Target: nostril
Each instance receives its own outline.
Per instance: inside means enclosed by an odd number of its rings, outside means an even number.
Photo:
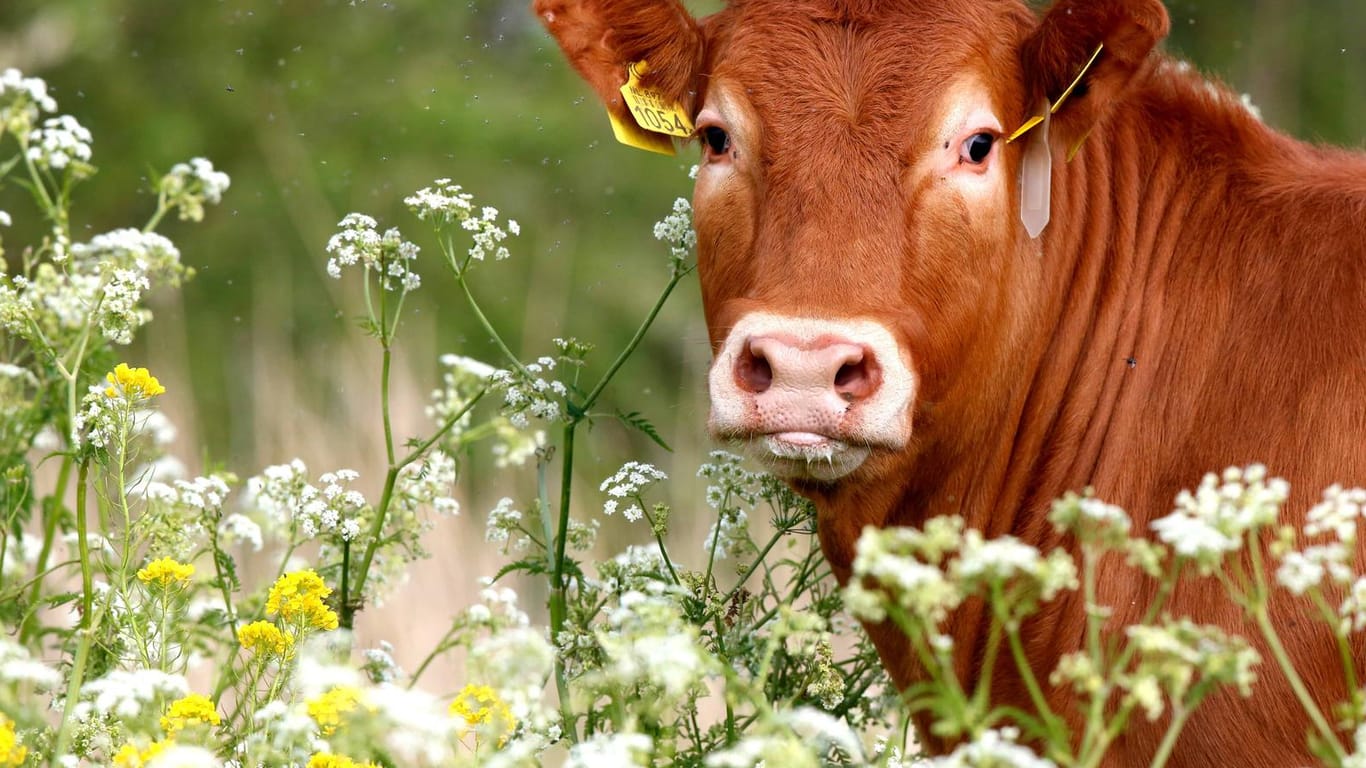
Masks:
[[[877,387],[879,372],[871,357],[860,352],[856,355],[851,355],[836,371],[834,379],[834,391],[848,401],[864,399],[873,394]]]
[[[751,342],[747,342],[737,360],[736,365],[736,378],[741,388],[754,394],[761,394],[766,391],[772,386],[773,378],[773,372],[770,362],[766,359],[758,345]]]

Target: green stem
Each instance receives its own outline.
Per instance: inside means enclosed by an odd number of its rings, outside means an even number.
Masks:
[[[1324,742],[1330,746],[1339,762],[1346,758],[1340,740],[1314,701],[1303,681],[1294,668],[1293,663],[1285,649],[1263,603],[1256,606],[1253,612],[1254,618],[1268,644],[1273,656],[1289,683],[1295,695]]]
[[[68,453],[63,458],[54,492],[42,506],[44,518],[44,535],[35,570],[38,577],[33,581],[28,600],[29,606],[36,606],[41,597],[43,582],[42,576],[46,571],[61,516],[62,507],[74,460]],[[37,613],[34,609],[23,624],[20,640],[21,644],[26,644],[36,630]]]
[[[1192,713],[1194,709],[1182,707],[1174,709],[1172,720],[1150,764],[1150,768],[1162,768],[1170,757],[1179,736],[1187,720]]]
[[[80,628],[89,630],[93,607],[93,577],[89,550],[87,516],[86,509],[89,459],[85,459],[79,464],[76,507],[77,541],[82,579],[82,612]]]
[[[1262,557],[1258,532],[1254,530],[1248,537],[1250,558],[1253,566],[1252,603],[1252,613],[1278,664],[1299,701],[1325,743],[1331,747],[1338,763],[1347,758],[1340,740],[1309,693],[1307,688],[1295,669],[1293,663],[1280,640],[1279,635],[1269,616],[1268,606],[1269,590]]]
[[[1070,748],[1066,735],[1066,729],[1058,717],[1050,708],[1028,661],[1018,631],[1007,626],[1006,632],[1012,654],[1022,680],[1036,709],[1048,732],[1049,752],[1066,754]]]
[[[89,620],[87,628],[76,629],[76,633],[80,638],[70,672],[65,698],[65,703],[52,754],[52,764],[56,765],[56,757],[68,754],[74,711],[77,705],[91,646],[93,642],[93,628],[98,622]],[[101,612],[105,609],[102,605]]]
[[[547,543],[553,550],[551,565],[551,591],[549,602],[551,644],[556,649],[554,669],[559,697],[563,729],[573,744],[577,742],[576,726],[563,667],[560,659],[558,639],[564,628],[567,618],[567,591],[565,581],[565,550],[570,510],[571,488],[576,420],[572,417],[563,429],[564,453],[562,465],[559,512],[555,535]]]
[[[581,406],[583,412],[591,409],[599,397],[618,371],[634,352],[641,342],[674,289],[689,270],[685,270],[674,274],[628,344],[617,357],[595,387],[587,396]]]
[[[383,492],[370,529],[366,547],[357,571],[354,595],[363,596],[370,567],[376,550],[379,544],[398,475],[401,470],[419,458],[434,444],[452,429],[456,423],[478,403],[486,393],[486,389],[478,392],[457,412],[447,419],[440,429],[426,440],[416,446],[407,455],[388,468]],[[349,629],[353,628],[355,609],[350,604],[341,606],[340,625]]]
[[[350,558],[351,542],[345,539],[342,543],[342,560],[340,580],[340,605],[344,608],[351,604],[349,587],[350,583]]]
[[[456,272],[456,280],[467,300],[468,304],[480,325],[497,347],[508,362],[520,373],[525,376],[529,375],[520,361],[511,351],[483,312],[473,295],[469,286],[462,272]]]

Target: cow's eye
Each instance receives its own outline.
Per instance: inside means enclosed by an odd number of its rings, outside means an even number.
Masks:
[[[961,161],[975,165],[979,165],[987,159],[993,147],[996,137],[992,132],[979,132],[967,138],[962,145],[960,152]]]
[[[729,152],[731,146],[730,137],[725,130],[717,126],[705,126],[700,131],[707,153],[713,156],[722,156]]]

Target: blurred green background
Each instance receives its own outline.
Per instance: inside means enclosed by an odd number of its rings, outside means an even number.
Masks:
[[[323,246],[344,213],[363,210],[434,251],[423,226],[402,207],[402,197],[440,177],[450,177],[524,225],[509,262],[484,265],[474,279],[476,292],[516,351],[531,357],[549,352],[551,337],[571,335],[597,343],[596,372],[609,363],[667,280],[667,249],[652,239],[651,226],[690,185],[685,173],[697,154],[691,146],[672,159],[617,146],[600,109],[521,0],[4,0],[0,5],[0,63],[46,79],[61,107],[92,129],[98,177],[80,187],[75,202],[77,237],[144,222],[154,206],[148,177],[192,156],[206,156],[233,178],[226,200],[198,226],[170,220],[163,228],[199,273],[179,297],[161,296],[153,306],[159,316],[128,355],[128,361],[152,367],[171,391],[166,404],[182,432],[178,451],[195,469],[214,462],[246,475],[298,455],[316,472],[351,465],[376,481],[382,462],[377,395],[378,348],[355,327],[361,308],[356,281],[326,278]],[[1366,0],[1184,0],[1170,4],[1174,30],[1167,47],[1251,96],[1269,123],[1308,139],[1362,147],[1366,121]],[[677,450],[673,457],[615,424],[600,424],[581,444],[581,468],[596,482],[629,457],[655,461],[688,479],[704,451],[706,345],[695,281],[688,279],[604,405],[644,411]],[[453,285],[432,258],[399,339],[398,434],[405,437],[424,431],[422,408],[443,351],[496,360]],[[0,208],[15,215],[9,245],[34,241],[38,228],[22,189],[0,189]],[[492,494],[508,492],[507,481],[474,473],[464,524],[478,527]],[[691,480],[670,488],[695,500],[701,483]]]

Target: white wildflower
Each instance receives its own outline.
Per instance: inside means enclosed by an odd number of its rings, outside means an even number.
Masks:
[[[391,228],[381,234],[377,229],[378,224],[372,217],[358,213],[350,213],[338,223],[339,231],[329,239],[325,251],[331,255],[327,265],[327,273],[334,278],[340,278],[342,267],[360,264],[368,274],[374,272],[385,290],[408,292],[420,287],[420,277],[411,267],[420,250],[418,246],[403,239],[397,228]]]
[[[248,545],[253,552],[260,552],[263,546],[263,533],[260,525],[242,513],[232,513],[223,519],[219,527],[219,534],[222,538],[225,545],[240,543]]]
[[[733,556],[737,557],[754,549],[749,533],[747,514],[743,509],[723,510],[704,540],[704,552],[718,560],[723,560]]]
[[[55,113],[58,104],[48,95],[46,82],[39,78],[27,78],[17,69],[7,68],[0,75],[0,130],[9,132],[24,140],[43,113]]]
[[[93,140],[91,133],[71,115],[61,115],[44,121],[42,127],[32,131],[29,140],[28,156],[37,166],[58,171],[65,169],[69,166],[88,163],[92,156],[90,144]]]
[[[564,768],[629,768],[651,765],[650,758],[653,752],[653,743],[648,735],[636,733],[598,733],[591,738],[574,745],[571,749]]]
[[[499,213],[496,208],[486,207],[476,211],[472,196],[448,179],[438,179],[432,187],[424,188],[405,199],[405,203],[419,219],[431,222],[439,229],[454,225],[471,234],[472,242],[465,265],[456,265],[460,270],[471,261],[482,261],[490,257],[500,261],[511,255],[504,243],[509,234],[515,236],[520,234],[520,226],[516,221],[508,220],[505,228],[497,223]]]
[[[643,511],[641,496],[646,488],[653,483],[667,479],[667,475],[650,464],[629,460],[623,467],[600,484],[600,490],[610,496],[604,506],[605,514],[612,515],[618,508],[617,500],[631,500],[631,504],[621,511],[626,520],[633,522],[641,518]]]
[[[1341,542],[1349,544],[1356,541],[1358,521],[1366,510],[1366,490],[1360,488],[1344,489],[1338,485],[1334,485],[1324,490],[1322,501],[1311,508],[1306,517],[1304,532],[1311,537],[1329,532]]]
[[[200,221],[204,218],[204,203],[220,204],[223,193],[230,187],[230,179],[227,174],[215,169],[211,161],[197,156],[186,163],[178,163],[160,180],[159,189],[167,205],[178,209],[181,220]]]
[[[1015,728],[988,729],[975,740],[961,744],[949,755],[930,759],[924,763],[925,768],[996,768],[1003,765],[1012,768],[1057,768],[1054,762],[1038,755],[1028,748],[1017,743],[1019,733]]]
[[[692,226],[691,205],[687,199],[680,197],[674,201],[672,212],[654,226],[654,237],[670,246],[671,261],[676,271],[680,269],[696,246],[696,233]]]
[[[1171,546],[1177,555],[1193,560],[1202,573],[1208,573],[1221,562],[1224,555],[1241,547],[1244,536],[1274,523],[1289,492],[1289,484],[1278,478],[1267,479],[1265,466],[1253,465],[1244,469],[1230,468],[1220,477],[1208,473],[1194,492],[1183,490],[1176,497],[1176,509],[1169,515],[1153,522],[1151,526],[1161,540]]]

